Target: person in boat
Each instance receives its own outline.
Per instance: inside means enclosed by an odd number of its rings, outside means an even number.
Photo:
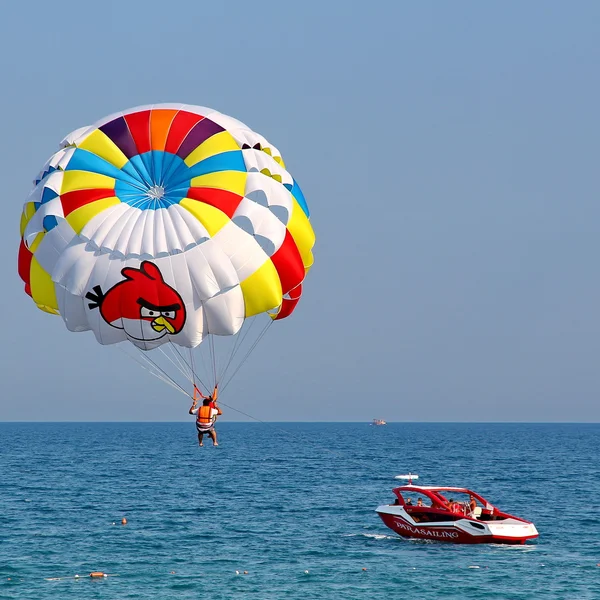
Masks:
[[[473,495],[470,495],[469,504],[469,509],[472,514],[475,510],[477,506],[477,503]]]
[[[445,505],[445,509],[451,512],[456,512],[455,509],[455,505],[457,504],[459,504],[455,502],[453,498],[450,498],[446,504]]]
[[[218,446],[217,435],[214,428],[217,417],[223,413],[217,404],[218,390],[218,385],[216,385],[212,393],[205,397],[195,385],[193,403],[189,410],[189,414],[196,415],[196,424],[199,446],[203,446],[203,440],[204,434],[208,434],[212,440],[214,446]],[[199,408],[197,405],[200,398],[202,399],[202,404]]]
[[[412,506],[412,500],[411,498],[407,498],[406,502],[406,506]]]
[[[454,513],[460,514],[464,514],[464,506],[461,502],[455,501],[457,502],[452,502],[452,499],[450,502],[450,506],[449,510]]]
[[[424,506],[422,498],[418,498],[417,501],[417,507],[422,507]]]

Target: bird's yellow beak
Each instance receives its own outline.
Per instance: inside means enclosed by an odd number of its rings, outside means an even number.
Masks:
[[[162,332],[165,328],[171,334],[173,334],[175,330],[172,324],[163,317],[161,316],[152,321],[151,325],[154,330],[158,332]]]

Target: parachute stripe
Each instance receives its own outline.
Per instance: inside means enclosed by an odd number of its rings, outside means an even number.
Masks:
[[[50,276],[41,266],[34,256],[31,261],[30,276],[31,295],[34,301],[41,310],[54,314],[59,314],[54,284]]]
[[[315,236],[311,225],[306,215],[294,198],[293,203],[292,214],[286,227],[293,237],[302,259],[305,269],[310,268],[314,261],[311,250],[315,241]]]
[[[185,176],[192,179],[207,174],[225,171],[234,171],[245,172],[246,168],[242,152],[239,150],[224,152],[205,159],[191,167],[189,169]],[[173,185],[181,182],[174,180]]]
[[[107,161],[118,169],[122,169],[129,159],[115,143],[102,131],[98,129],[89,134],[79,146],[80,149],[88,151]]]
[[[281,305],[283,296],[282,292],[281,283],[276,269],[271,260],[267,259],[263,265],[251,275],[239,284],[243,293],[245,305],[245,317],[253,316],[268,311]]]
[[[115,179],[101,174],[84,171],[79,171],[75,170],[65,172],[63,178],[61,189],[61,196],[71,191],[86,190],[92,190],[95,188],[114,189],[115,183]]]
[[[99,131],[103,132],[117,147],[129,160],[138,153],[135,142],[130,131],[126,120],[122,116],[100,127]]]
[[[286,318],[291,315],[299,301],[301,297],[302,293],[302,284],[300,284],[288,294],[288,298],[283,298],[281,306],[279,310],[275,315],[271,315],[274,320],[280,320]]]
[[[280,279],[283,294],[287,293],[303,281],[305,274],[305,270],[301,256],[290,232],[286,231],[284,241],[280,248],[270,257],[276,269]]]
[[[150,110],[147,110],[125,115],[125,120],[128,126],[137,149],[137,154],[143,154],[151,150],[150,137]]]
[[[165,151],[172,154],[176,154],[178,151],[182,143],[191,130],[203,117],[199,115],[185,111],[180,111],[173,120],[168,135],[165,147]]]
[[[25,288],[30,290],[30,273],[31,263],[33,255],[26,246],[22,239],[19,246],[18,259],[18,273],[21,278],[26,285]],[[31,295],[29,290],[29,295]]]
[[[177,110],[159,109],[151,111],[150,128],[150,135],[151,149],[154,150],[164,151],[170,126],[177,113]]]
[[[43,190],[41,200],[41,204],[44,204],[59,196],[54,190],[48,187],[44,187]]]
[[[32,243],[30,245],[29,243],[29,248],[30,252],[35,253],[45,234],[44,232],[39,232],[35,237]]]
[[[23,211],[21,215],[20,228],[20,234],[22,238],[28,223],[36,211],[36,207],[34,202],[26,202],[23,208]]]
[[[211,205],[188,198],[184,198],[179,204],[195,216],[206,229],[211,237],[213,236],[231,220],[221,210]]]
[[[116,196],[110,197],[90,202],[70,212],[66,217],[67,222],[71,225],[76,234],[80,234],[83,229],[91,219],[105,210],[110,207],[122,203]]]
[[[292,195],[296,200],[302,209],[307,218],[310,216],[309,210],[304,196],[299,186],[295,180],[293,180],[293,185],[290,191]]]
[[[209,119],[204,118],[192,128],[180,146],[177,152],[177,155],[184,159],[196,148],[206,141],[210,137],[224,130],[224,128]]]
[[[66,217],[72,212],[83,206],[101,199],[114,197],[114,189],[104,188],[100,188],[96,189],[83,189],[61,194],[61,201],[64,216]]]
[[[234,171],[220,171],[222,172],[211,173],[195,177],[191,181],[192,188],[201,188],[206,187],[226,190],[244,197],[245,188],[248,174],[244,172]]]
[[[138,186],[144,182],[139,175],[135,177],[116,167],[102,158],[86,150],[76,149],[73,154],[68,164],[65,168],[65,172],[76,171],[82,171],[101,174],[106,176]]]
[[[240,147],[228,131],[223,131],[212,136],[190,153],[185,160],[185,164],[190,167],[208,158],[220,153],[232,151],[239,151]]]
[[[190,187],[186,194],[187,198],[199,201],[217,208],[231,218],[242,200],[242,196],[238,194],[225,190],[212,188]]]

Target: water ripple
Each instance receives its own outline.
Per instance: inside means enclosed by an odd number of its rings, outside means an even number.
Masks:
[[[220,448],[197,448],[192,424],[127,424],[1,424],[0,485],[4,526],[0,529],[0,597],[19,599],[117,598],[121,599],[196,598],[207,595],[214,599],[387,599],[405,595],[421,599],[600,599],[599,509],[600,483],[599,475],[600,425],[568,425],[394,424],[379,428],[358,424],[220,424]],[[461,546],[400,538],[384,527],[373,510],[379,503],[390,501],[394,475],[411,470],[421,474],[423,482],[470,486],[506,510],[533,519],[541,533],[538,543],[522,546]],[[86,577],[94,569],[114,575],[99,581]]]

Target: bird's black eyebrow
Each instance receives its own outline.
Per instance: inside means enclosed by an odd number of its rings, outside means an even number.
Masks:
[[[180,304],[175,304],[163,306],[159,306],[155,305],[140,297],[137,301],[141,306],[154,311],[159,312],[176,311],[181,309]]]

